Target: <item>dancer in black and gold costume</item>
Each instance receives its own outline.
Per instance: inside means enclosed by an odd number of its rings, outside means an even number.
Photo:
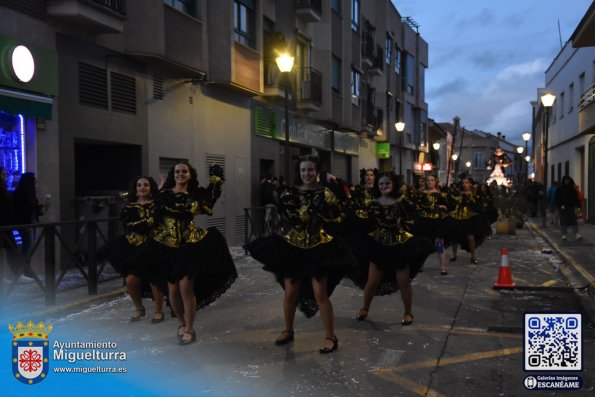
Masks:
[[[369,259],[364,264],[360,259],[360,273],[353,280],[357,286],[364,289],[364,304],[356,316],[359,321],[364,320],[367,316],[374,296],[390,294],[400,288],[401,296],[405,310],[402,322],[403,326],[413,323],[411,279],[415,277],[425,260],[434,250],[432,242],[425,237],[412,235],[403,228],[403,224],[406,217],[403,200],[399,197],[397,176],[391,172],[379,175],[375,184],[374,191],[375,198],[369,206],[358,212],[359,217],[369,218],[371,228],[368,233],[354,248],[360,258],[364,255]]]
[[[152,279],[167,280],[170,303],[179,322],[178,332],[179,344],[186,345],[196,340],[194,321],[197,310],[206,306],[213,302],[230,287],[237,277],[237,272],[224,237],[216,228],[203,229],[195,225],[193,221],[194,216],[200,214],[212,215],[214,204],[220,195],[223,182],[221,167],[211,166],[208,188],[199,187],[196,170],[186,161],[182,161],[171,168],[165,181],[155,201],[157,224],[153,232],[153,237],[144,253],[144,258],[149,264],[149,275]]]
[[[151,231],[155,224],[154,215],[155,205],[153,201],[157,193],[157,185],[153,178],[146,176],[138,176],[132,181],[127,196],[128,203],[121,209],[120,218],[126,233],[115,238],[99,249],[98,256],[100,260],[105,260],[125,278],[128,293],[133,301],[135,311],[129,321],[134,322],[139,320],[146,315],[146,310],[142,303],[142,298],[144,286],[141,277],[144,264],[138,260],[139,247],[148,240]],[[150,288],[155,304],[155,309],[152,323],[158,323],[164,321],[163,309],[164,295],[156,285],[150,283]]]
[[[320,167],[318,157],[306,156],[301,158],[296,167],[297,175],[295,185],[282,191],[279,198],[279,210],[283,225],[282,234],[262,238],[249,243],[245,247],[255,259],[264,264],[264,270],[272,272],[285,291],[283,306],[285,329],[275,342],[278,346],[294,341],[294,319],[297,306],[309,319],[319,310],[325,329],[325,342],[319,351],[323,354],[332,352],[338,348],[338,341],[334,331],[333,320],[333,309],[329,297],[346,272],[356,267],[355,261],[349,249],[338,239],[327,233],[323,227],[324,222],[341,221],[342,210],[335,194],[328,188],[321,186],[317,181]]]
[[[491,227],[485,217],[480,215],[481,207],[481,202],[479,197],[473,189],[473,181],[469,178],[464,178],[462,182],[463,190],[453,189],[449,192],[449,215],[453,220],[452,235],[453,241],[451,263],[457,260],[457,245],[460,244],[462,248],[471,253],[471,263],[478,263],[476,250],[481,244],[487,236],[491,234]]]
[[[434,242],[436,251],[438,254],[441,275],[447,275],[445,246],[449,244],[444,240],[449,233],[451,223],[448,214],[448,201],[446,192],[443,192],[438,189],[438,180],[436,176],[428,174],[425,178],[425,189],[414,194],[409,200],[414,201],[415,215],[415,219],[411,230],[414,235],[420,235],[429,239]]]

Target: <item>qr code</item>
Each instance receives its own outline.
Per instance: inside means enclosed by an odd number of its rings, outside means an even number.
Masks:
[[[582,349],[581,314],[575,313],[570,314],[540,313],[526,313],[525,317],[524,330],[524,370],[529,371],[582,371]]]

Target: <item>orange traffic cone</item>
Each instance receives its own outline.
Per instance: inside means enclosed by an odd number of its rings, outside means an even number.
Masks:
[[[512,279],[511,273],[508,261],[507,250],[506,248],[502,248],[502,254],[501,263],[499,269],[499,273],[497,282],[493,286],[494,289],[503,288],[515,288],[516,286]]]

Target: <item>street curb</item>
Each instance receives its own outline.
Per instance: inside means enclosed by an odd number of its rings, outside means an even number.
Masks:
[[[586,293],[579,293],[584,287],[573,287],[576,296],[584,310],[586,316],[589,323],[595,326],[595,282],[590,282],[584,274],[578,269],[583,267],[575,260],[567,254],[553,241],[536,226],[531,221],[525,221],[534,236],[537,235],[543,239],[556,253],[569,268],[559,268],[560,273],[572,284],[580,284],[581,280],[586,286]]]
[[[74,309],[78,309],[85,306],[89,306],[97,303],[101,303],[114,298],[126,295],[126,287],[122,287],[115,290],[85,298],[77,300],[71,303],[53,306],[43,309],[32,314],[32,316],[41,317],[60,314],[73,311]]]

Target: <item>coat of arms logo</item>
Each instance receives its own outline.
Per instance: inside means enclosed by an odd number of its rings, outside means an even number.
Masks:
[[[15,326],[8,324],[8,328],[12,334],[12,366],[13,374],[16,379],[25,384],[33,385],[40,382],[46,377],[49,370],[49,334],[53,328],[51,324],[45,325],[42,321],[35,325],[31,320],[25,325],[19,321]]]

